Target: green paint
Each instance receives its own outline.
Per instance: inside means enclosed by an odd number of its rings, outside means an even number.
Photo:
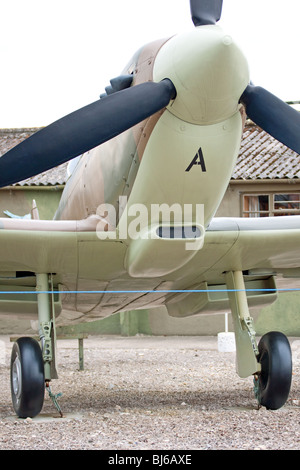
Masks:
[[[141,310],[139,311],[131,311],[118,313],[102,319],[92,322],[83,323],[70,326],[61,326],[57,327],[57,335],[77,335],[81,333],[85,333],[93,335],[106,335],[104,334],[112,335],[116,334],[124,336],[133,336],[137,334],[142,334],[151,335],[152,333],[149,321],[149,315],[147,310]]]
[[[261,335],[269,331],[275,330],[280,331],[288,336],[300,336],[300,316],[299,312],[300,300],[300,292],[291,292],[287,293],[280,293],[277,300],[273,304],[262,309],[255,323],[255,329],[258,335]]]
[[[93,322],[81,323],[75,325],[65,326],[58,326],[56,331],[58,335],[77,334],[84,333],[97,335],[114,334],[121,334],[120,318],[120,314],[116,314]]]
[[[59,203],[62,192],[62,187],[41,187],[37,186],[35,189],[31,187],[26,189],[22,188],[22,189],[11,188],[1,190],[0,207],[0,217],[5,217],[2,211],[7,210],[16,215],[23,216],[31,212],[32,206],[32,201],[35,200],[38,208],[40,219],[47,220],[52,220]]]

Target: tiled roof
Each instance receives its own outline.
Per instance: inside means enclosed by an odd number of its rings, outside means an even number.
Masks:
[[[296,179],[300,178],[300,155],[286,147],[249,120],[248,119],[245,126],[239,154],[235,168],[232,177],[233,180],[289,179]],[[65,184],[67,179],[67,162],[62,165],[20,182],[15,185],[29,186],[46,185],[52,186]],[[22,129],[0,129],[0,156],[19,143],[40,129],[41,128],[26,128]]]
[[[67,162],[49,170],[27,179],[14,184],[13,186],[56,186],[65,184],[67,179],[67,170],[68,162]]]
[[[233,180],[289,179],[296,179],[300,178],[300,155],[290,149],[276,140],[256,125],[250,121],[247,121],[245,127],[241,144],[240,151],[232,177]]]
[[[32,177],[24,180],[13,185],[14,186],[50,186],[65,185],[67,178],[67,168],[68,162],[54,168]],[[0,129],[0,157],[9,150],[42,128],[19,128],[17,129]]]

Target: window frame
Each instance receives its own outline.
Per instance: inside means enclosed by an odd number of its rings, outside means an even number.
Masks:
[[[265,217],[281,216],[288,215],[300,215],[300,191],[291,191],[293,192],[284,191],[278,192],[280,191],[260,192],[256,191],[254,192],[249,191],[241,193],[241,202],[240,211],[241,217],[245,218],[258,217],[262,217],[258,214],[266,214]],[[299,203],[299,208],[295,209],[275,209],[275,203],[279,202],[274,200],[276,195],[299,195],[298,201],[294,201]],[[253,210],[245,210],[245,197],[250,197],[252,196],[264,196],[268,197],[268,202],[269,209],[257,211]]]

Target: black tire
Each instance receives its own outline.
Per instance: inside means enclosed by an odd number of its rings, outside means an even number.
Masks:
[[[286,336],[279,332],[274,331],[266,334],[262,337],[258,345],[259,354],[258,359],[261,366],[261,372],[258,379],[258,400],[260,404],[271,410],[276,410],[282,407],[287,401],[290,390],[292,378],[292,357],[290,345]]]
[[[29,337],[22,337],[15,342],[12,349],[11,358],[11,370],[10,375],[11,379],[11,391],[13,406],[16,413],[20,418],[33,417],[39,414],[43,406],[45,389],[44,366],[42,352],[38,342],[34,339]]]

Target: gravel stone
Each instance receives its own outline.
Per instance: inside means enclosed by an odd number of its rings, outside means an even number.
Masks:
[[[15,415],[11,404],[9,370],[11,344],[7,336],[0,336],[1,353],[0,370],[0,450],[96,450],[100,449],[119,450],[295,450],[300,448],[300,341],[295,338],[290,338],[293,354],[293,381],[290,396],[285,406],[275,411],[258,408],[254,396],[252,378],[240,379],[235,370],[235,352],[218,352],[217,337],[150,337],[140,335],[128,338],[116,336],[92,336],[84,341],[84,370],[79,372],[78,345],[76,340],[58,340],[58,369],[59,379],[51,382],[52,393],[63,393],[59,400],[63,415],[61,419],[46,391],[44,406],[40,415],[34,418],[19,419]]]

